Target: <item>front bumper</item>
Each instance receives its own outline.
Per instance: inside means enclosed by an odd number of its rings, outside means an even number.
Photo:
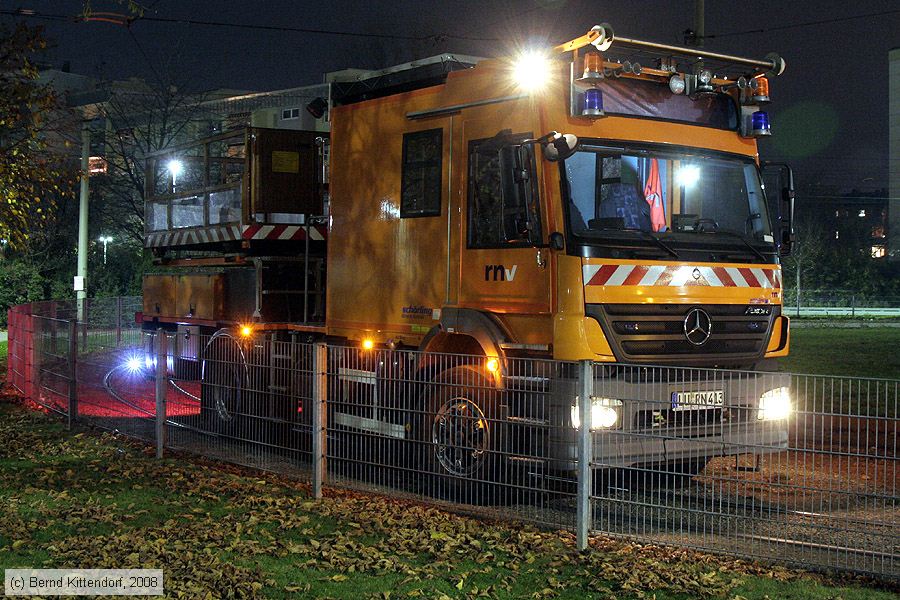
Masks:
[[[622,401],[618,423],[614,429],[592,431],[594,468],[611,468],[658,464],[749,453],[762,454],[782,451],[787,447],[789,419],[763,420],[758,418],[760,396],[767,391],[782,387],[789,387],[790,377],[782,374],[658,369],[651,371],[634,367],[629,372],[634,378],[597,378],[594,382],[594,396]],[[577,381],[559,379],[552,388],[552,423],[549,444],[550,466],[554,471],[571,472],[576,468],[578,431],[571,425],[571,410],[577,394]],[[722,391],[722,406],[710,404],[687,410],[673,410],[673,394],[688,392],[715,392]]]

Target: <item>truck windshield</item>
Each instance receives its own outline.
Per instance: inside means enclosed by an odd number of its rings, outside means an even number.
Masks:
[[[745,247],[749,244],[772,246],[774,242],[758,169],[752,159],[720,154],[714,155],[691,150],[675,152],[649,147],[615,147],[587,143],[563,163],[570,233],[590,244],[602,244],[604,237],[644,239],[653,238],[675,249],[683,242],[693,246],[701,240]]]

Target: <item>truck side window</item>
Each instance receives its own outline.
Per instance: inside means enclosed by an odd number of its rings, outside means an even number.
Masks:
[[[497,248],[532,245],[532,236],[540,237],[540,224],[538,218],[533,151],[532,146],[507,146],[496,152],[480,152],[478,146],[488,140],[480,140],[471,142],[469,155],[468,248]],[[514,172],[503,173],[504,152],[506,165],[515,165]],[[524,161],[517,161],[516,152]]]
[[[439,216],[441,211],[442,147],[442,129],[429,130],[404,134],[403,139],[402,164],[402,180],[400,214],[401,218],[412,217]]]

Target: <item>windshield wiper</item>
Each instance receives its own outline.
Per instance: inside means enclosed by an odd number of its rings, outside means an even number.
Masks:
[[[603,231],[622,233],[639,233],[645,239],[652,241],[659,248],[671,255],[677,259],[679,256],[677,252],[659,238],[648,232],[637,229],[622,229],[610,227],[601,227],[597,228],[591,228],[584,233],[597,232],[605,232]],[[638,250],[640,248],[634,248],[634,250]]]
[[[660,248],[671,254],[674,258],[678,259],[679,257],[678,253],[668,245],[659,238],[651,233],[641,230],[639,231],[644,239],[648,239],[652,241]]]
[[[761,260],[765,262],[768,260],[762,253],[746,240],[746,238],[742,235],[731,231],[723,230],[716,230],[710,234],[726,235],[739,240],[754,254]]]

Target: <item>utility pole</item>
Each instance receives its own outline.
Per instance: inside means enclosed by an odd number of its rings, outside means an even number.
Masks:
[[[82,144],[81,167],[79,221],[77,257],[77,273],[74,284],[77,302],[77,320],[83,323],[86,294],[87,260],[88,248],[88,214],[89,186],[90,122],[86,118],[82,125]]]
[[[698,47],[703,47],[705,40],[705,0],[695,0],[694,30],[695,40],[695,45]]]
[[[687,29],[683,32],[684,38],[684,44],[688,46],[703,47],[705,40],[705,5],[704,0],[695,0],[694,5],[694,23],[692,29]],[[697,62],[702,65],[702,61]]]

